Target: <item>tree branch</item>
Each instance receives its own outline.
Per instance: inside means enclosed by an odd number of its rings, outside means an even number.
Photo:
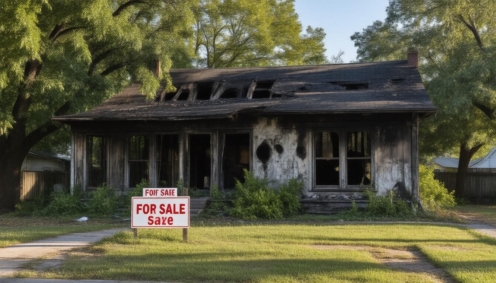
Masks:
[[[63,28],[65,24],[63,23],[56,25],[52,31],[49,36],[49,39],[52,40],[56,37],[57,37],[60,32]]]
[[[87,73],[88,75],[92,75],[97,64],[99,63],[107,57],[112,53],[118,49],[116,48],[112,48],[100,54],[93,59],[91,63]]]
[[[52,41],[55,41],[62,36],[72,31],[87,28],[84,26],[76,26],[78,27],[73,27],[62,30],[57,33],[52,39]]]
[[[463,16],[459,14],[457,17],[473,34],[475,39],[476,40],[479,47],[479,48],[483,50],[484,48],[484,46],[481,39],[478,31],[472,18],[470,16],[470,23],[466,21],[464,17]]]
[[[484,113],[489,119],[493,120],[496,118],[495,109],[492,109],[476,101],[472,101],[472,105],[473,105]]]
[[[118,7],[117,10],[111,15],[114,17],[118,16],[119,15],[127,8],[133,5],[138,4],[146,4],[146,2],[145,1],[135,0],[131,0]]]
[[[121,63],[115,64],[109,67],[101,73],[99,74],[102,76],[106,76],[115,71],[119,69],[124,67],[125,65],[122,61]]]

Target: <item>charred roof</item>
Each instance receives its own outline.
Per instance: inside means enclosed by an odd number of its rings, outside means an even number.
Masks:
[[[64,122],[94,120],[185,120],[224,118],[243,113],[253,113],[277,115],[290,114],[382,113],[415,113],[426,114],[433,113],[436,109],[428,96],[416,67],[408,65],[406,60],[383,62],[284,67],[231,68],[221,69],[181,69],[171,70],[170,74],[177,91],[173,93],[167,93],[160,89],[155,100],[148,100],[139,92],[140,84],[133,84],[100,105],[87,112],[52,118]]]

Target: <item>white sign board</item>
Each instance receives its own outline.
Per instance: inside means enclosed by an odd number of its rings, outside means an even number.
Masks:
[[[132,204],[131,228],[188,228],[190,225],[190,198],[187,196],[183,197],[132,197],[131,206]]]
[[[143,188],[143,192],[142,196],[145,197],[177,197],[177,188]]]

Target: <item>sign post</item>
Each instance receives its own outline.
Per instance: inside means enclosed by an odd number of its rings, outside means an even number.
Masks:
[[[183,242],[188,242],[188,236],[189,228],[183,228]],[[188,192],[188,188],[183,188],[183,195],[188,197],[189,200]]]

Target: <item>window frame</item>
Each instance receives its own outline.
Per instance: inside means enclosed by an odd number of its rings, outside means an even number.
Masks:
[[[87,190],[90,188],[90,180],[91,176],[90,167],[92,164],[92,160],[91,162],[93,152],[92,147],[90,150],[90,140],[94,137],[101,138],[103,143],[102,149],[106,152],[101,156],[105,155],[105,168],[102,168],[104,176],[102,185],[108,184],[109,178],[109,160],[110,156],[109,147],[109,143],[110,139],[109,136],[100,134],[90,134],[85,134],[84,139],[85,139],[84,144],[85,149],[83,165],[84,167],[84,189]]]
[[[362,128],[364,127],[356,128],[343,128],[330,127],[326,128],[317,128],[312,130],[311,137],[312,159],[312,174],[311,178],[312,182],[312,191],[319,192],[331,191],[334,192],[361,192],[368,188],[370,189],[373,186],[375,177],[375,150],[376,148],[374,134],[374,128],[370,127]],[[339,168],[344,168],[344,170],[339,170],[339,185],[317,185],[316,175],[317,171],[316,142],[316,134],[320,132],[334,132],[338,134],[339,142]],[[353,157],[348,158],[347,149],[347,136],[349,132],[367,132],[370,137],[370,185],[348,185],[348,160],[364,160],[369,158],[359,157],[361,158]]]
[[[130,133],[126,135],[125,148],[125,188],[130,189],[135,188],[130,185],[131,179],[131,171],[130,173],[131,168],[130,163],[131,161],[136,162],[147,162],[148,168],[147,167],[148,175],[147,180],[149,184],[151,181],[151,174],[152,170],[151,166],[153,153],[152,152],[154,149],[152,145],[152,140],[155,136],[147,133]],[[148,140],[148,159],[130,160],[130,139],[134,136],[145,136]]]

